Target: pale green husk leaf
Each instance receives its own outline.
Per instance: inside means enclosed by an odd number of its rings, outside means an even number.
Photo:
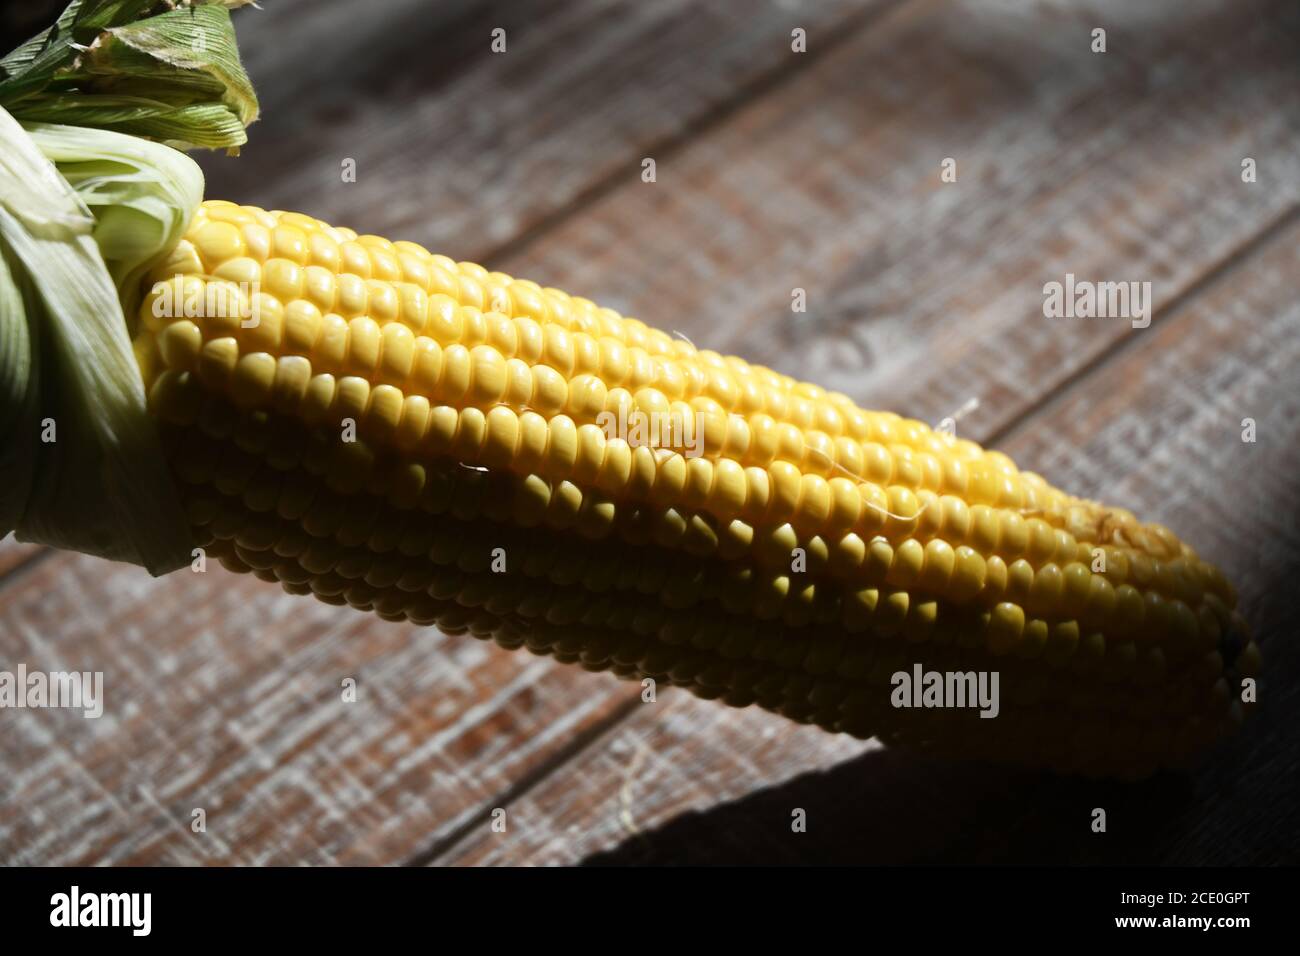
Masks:
[[[114,281],[128,324],[128,332],[134,335],[132,320],[141,295],[140,282],[149,266],[161,255],[176,247],[203,195],[204,183],[200,168],[182,153],[136,137],[74,127],[24,123],[24,127],[45,156],[55,164],[57,171],[94,215],[93,235]]]
[[[185,519],[150,417],[118,289],[129,289],[149,264],[172,249],[202,196],[203,179],[195,163],[170,148],[106,130],[34,126],[30,132],[0,107],[0,348],[0,475],[5,479],[0,534],[14,528],[19,538],[140,564],[156,575],[189,563],[190,547]]]

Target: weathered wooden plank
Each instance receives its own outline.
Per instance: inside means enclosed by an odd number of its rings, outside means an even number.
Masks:
[[[755,3],[625,2],[465,2],[389,1],[380,16],[361,16],[348,0],[316,0],[307,18],[299,5],[278,4],[239,13],[236,22],[249,74],[259,89],[265,119],[250,129],[250,143],[239,161],[206,158],[209,195],[299,210],[360,230],[418,241],[458,258],[483,258],[564,212],[575,200],[599,191],[609,177],[636,176],[647,149],[669,149],[778,79],[786,79],[896,0],[838,0],[800,5],[770,0]],[[794,54],[790,34],[797,26],[812,36],[813,53]],[[342,183],[340,163],[347,157],[356,162],[356,182]],[[491,53],[492,30],[505,30],[506,52]]]
[[[12,863],[379,863],[402,859],[425,834],[455,823],[458,813],[504,791],[529,768],[537,752],[548,753],[579,736],[608,703],[606,697],[575,694],[563,670],[522,654],[504,681],[489,646],[410,626],[382,625],[368,616],[289,596],[270,586],[255,589],[219,568],[152,579],[141,570],[68,554],[42,561],[18,587],[0,591],[5,669],[103,671],[105,716],[89,720],[66,710],[5,710],[0,749],[0,860]],[[192,834],[188,828],[194,808],[207,810],[207,834]],[[345,704],[340,685],[349,676],[358,683],[358,701]],[[532,747],[520,747],[522,723],[534,737]]]
[[[1259,251],[1184,307],[1143,332],[1114,360],[1086,377],[1004,438],[1003,448],[1057,484],[1128,506],[1179,531],[1238,584],[1242,609],[1263,641],[1267,661],[1257,718],[1196,775],[1165,775],[1135,786],[1073,780],[984,765],[937,762],[800,728],[754,709],[733,711],[680,694],[636,709],[631,717],[506,810],[512,826],[504,835],[479,827],[438,863],[568,863],[593,855],[598,862],[997,862],[1252,863],[1300,859],[1299,815],[1284,783],[1300,769],[1291,717],[1300,699],[1300,650],[1293,639],[1300,598],[1291,583],[1300,571],[1300,489],[1292,479],[1300,467],[1300,312],[1293,291],[1300,268],[1300,217],[1293,217]],[[1105,838],[1089,831],[1090,810],[1106,807],[1111,827]],[[791,833],[791,813],[799,807],[809,815],[807,833]],[[1243,443],[1241,420],[1255,418],[1259,440]]]
[[[506,832],[494,831],[491,818],[484,813],[461,841],[432,862],[436,865],[564,864],[577,862],[590,854],[628,840],[641,841],[640,832],[655,829],[683,812],[713,806],[811,768],[830,768],[880,746],[806,727],[756,709],[737,710],[699,700],[676,688],[661,691],[656,702],[639,704],[628,719],[617,724],[586,751],[559,768],[534,789],[506,806]],[[726,844],[732,840],[732,832],[718,832],[716,838]]]
[[[934,422],[975,396],[993,421],[1031,407],[1061,375],[1079,368],[1134,331],[1124,319],[1071,322],[1043,317],[1043,285],[1072,273],[1085,280],[1150,280],[1157,309],[1167,307],[1204,272],[1296,203],[1300,184],[1300,115],[1287,108],[1300,75],[1292,37],[1298,15],[1290,5],[1256,1],[1227,8],[1218,3],[1096,4],[1067,19],[1051,5],[907,4],[803,78],[737,116],[708,140],[662,163],[653,186],[629,175],[626,185],[525,251],[495,266],[572,290],[686,334],[702,347],[737,353],[848,393],[869,407],[890,407]],[[1087,23],[1099,18],[1109,27],[1109,54],[1090,53]],[[1243,184],[1240,161],[1254,157],[1267,179]],[[958,182],[940,183],[940,162],[957,159]],[[790,312],[795,287],[807,291],[808,312]]]

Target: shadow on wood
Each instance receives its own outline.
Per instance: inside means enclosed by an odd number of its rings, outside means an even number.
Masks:
[[[761,864],[1043,863],[1140,863],[1161,857],[1161,849],[1178,840],[1181,820],[1196,812],[1195,780],[1187,775],[1167,773],[1133,784],[1078,779],[970,763],[944,762],[884,749],[872,751],[825,772],[808,774],[707,811],[686,814],[655,831],[632,837],[614,850],[587,858],[586,865]],[[1094,807],[1106,810],[1106,833],[1093,832]],[[806,832],[793,832],[795,810],[806,811]]]

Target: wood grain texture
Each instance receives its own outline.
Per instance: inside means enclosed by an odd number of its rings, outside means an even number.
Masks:
[[[456,821],[457,814],[507,789],[541,753],[553,753],[578,736],[607,700],[576,691],[563,670],[522,655],[507,676],[495,666],[500,656],[486,645],[408,626],[379,626],[371,617],[291,597],[272,587],[253,587],[218,568],[152,579],[142,570],[72,555],[57,555],[0,593],[7,669],[104,671],[105,716],[92,721],[65,710],[8,711],[0,759],[9,770],[0,779],[0,847],[10,863],[373,863],[400,860],[437,828]],[[187,830],[194,808],[205,808],[209,831],[199,836]],[[359,699],[343,703],[343,679],[356,679]],[[517,726],[522,720],[534,734],[523,747]]]
[[[266,112],[241,160],[205,159],[210,194],[292,209],[465,256],[586,295],[715,348],[736,351],[883,406],[935,420],[977,395],[984,407],[961,428],[1076,490],[1124,494],[1139,511],[1163,507],[1169,487],[1135,473],[1132,452],[1095,471],[1060,457],[1070,443],[1116,434],[1102,418],[1074,433],[1066,414],[1124,390],[1120,437],[1164,443],[1164,468],[1193,487],[1167,520],[1208,554],[1264,539],[1277,542],[1257,580],[1294,558],[1294,460],[1260,456],[1276,477],[1267,514],[1224,516],[1208,496],[1223,482],[1252,480],[1246,460],[1214,455],[1215,418],[1186,447],[1169,434],[1167,395],[1222,413],[1240,380],[1271,422],[1280,399],[1258,380],[1244,337],[1188,354],[1177,384],[1144,378],[1122,390],[1154,342],[1205,306],[1244,300],[1234,316],[1271,328],[1262,352],[1294,396],[1295,369],[1278,343],[1276,322],[1297,324],[1274,270],[1269,294],[1253,298],[1243,280],[1289,236],[1300,176],[1298,16],[1285,2],[1101,3],[704,4],[552,4],[386,3],[383,19],[359,19],[338,0],[319,0],[289,35],[275,29],[290,3],[237,14]],[[1057,782],[953,765],[926,769],[903,755],[669,692],[652,706],[612,679],[296,598],[220,571],[155,580],[123,566],[58,554],[0,584],[0,660],[105,670],[111,714],[92,722],[55,711],[0,714],[0,862],[560,863],[608,850],[641,829],[612,859],[782,859],[792,799],[811,810],[826,858],[994,858],[1007,830],[1023,826],[1040,841],[1004,853],[1067,859],[1080,851],[1055,809],[1092,794]],[[1265,859],[1263,816],[1286,814],[1275,786],[1251,794],[1195,783],[1098,792],[1135,813],[1151,799],[1186,801],[1175,832],[1115,828],[1129,859]],[[1084,279],[1153,281],[1158,320],[1144,332],[1110,320],[1044,320],[1041,287],[1069,270]],[[974,809],[944,824],[939,809],[963,786]],[[1251,610],[1277,629],[1296,608],[1264,602]],[[1109,29],[1110,53],[1090,54],[1087,33],[1099,21]],[[1038,792],[1048,808],[1017,818],[1013,796]],[[810,53],[789,54],[790,26],[809,25]],[[487,32],[507,27],[511,53],[490,55]],[[338,182],[341,157],[358,158],[358,183]],[[658,158],[658,183],[639,181],[641,155]],[[488,813],[507,807],[508,834],[486,831]],[[1259,160],[1260,182],[1240,182],[1243,155]],[[790,314],[792,287],[808,290],[809,313]],[[958,183],[939,183],[939,161],[957,158]],[[361,700],[342,704],[339,682],[356,676]],[[677,840],[673,815],[706,808]],[[208,834],[188,831],[193,808],[208,810]],[[1259,725],[1294,712],[1284,697]],[[1213,825],[1190,823],[1211,805]],[[915,804],[906,827],[889,823]]]
[[[1293,716],[1300,705],[1300,648],[1294,639],[1300,596],[1290,583],[1300,571],[1299,503],[1294,477],[1300,467],[1300,310],[1294,294],[1300,267],[1299,215],[1269,236],[1257,253],[1188,304],[1137,336],[1114,360],[1063,390],[1045,409],[1007,435],[1003,446],[1020,461],[1033,461],[1051,481],[1125,505],[1181,530],[1239,584],[1240,605],[1262,642],[1267,661],[1257,717],[1196,774],[1164,774],[1136,785],[1091,782],[986,765],[936,761],[802,728],[753,708],[735,713],[675,691],[632,715],[507,811],[514,827],[500,834],[481,826],[438,862],[445,864],[566,863],[980,862],[1247,863],[1300,861],[1300,813],[1293,802],[1300,759],[1295,750]],[[1091,808],[1106,807],[1110,829],[1104,837],[1089,830]],[[1260,438],[1243,444],[1241,419],[1255,417]],[[791,814],[798,807],[808,814],[807,833],[792,833]]]
[[[565,288],[683,333],[702,347],[743,354],[803,379],[843,390],[868,407],[887,407],[935,422],[974,395],[984,403],[983,421],[1009,418],[1033,407],[1061,375],[1083,366],[1131,333],[1126,322],[1065,323],[1042,319],[1043,283],[1066,277],[1152,281],[1157,309],[1168,308],[1203,275],[1297,203],[1300,171],[1300,110],[1287,108],[1300,77],[1295,7],[1277,2],[1168,4],[1158,28],[1123,4],[1107,4],[1110,53],[1088,51],[1088,14],[1042,5],[923,2],[903,5],[784,88],[741,111],[715,133],[660,165],[658,184],[628,183],[529,248],[494,266]],[[1242,184],[1239,160],[1250,154],[1270,170],[1267,182]],[[940,162],[957,159],[958,182],[940,183]],[[808,313],[791,314],[793,288],[807,291]]]
[[[674,0],[646,3],[533,0],[493,2],[386,0],[382,11],[359,17],[353,0],[313,0],[311,15],[301,20],[302,0],[241,11],[236,20],[249,73],[260,93],[264,120],[250,128],[249,161],[206,160],[209,195],[303,211],[364,231],[420,242],[457,258],[489,259],[524,235],[547,231],[550,221],[616,182],[637,178],[643,156],[674,149],[739,104],[811,66],[820,56],[791,53],[790,30],[799,25],[827,50],[899,0],[830,0],[794,5],[777,0],[703,4]],[[339,164],[345,157],[356,160],[356,183],[342,183]],[[506,30],[506,53],[491,53],[492,30]]]

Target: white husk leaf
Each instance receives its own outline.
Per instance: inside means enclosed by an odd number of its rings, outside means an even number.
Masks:
[[[190,562],[188,527],[158,441],[155,423],[147,413],[143,386],[131,343],[120,294],[130,300],[144,268],[175,245],[202,196],[202,176],[195,164],[170,148],[109,131],[36,125],[30,133],[0,108],[0,250],[9,269],[0,278],[0,344],[26,349],[28,360],[0,360],[0,419],[6,451],[0,474],[30,475],[29,490],[6,484],[0,532],[14,528],[21,539],[137,563],[158,575]],[[53,422],[55,441],[44,441]],[[13,309],[14,289],[23,308]]]

